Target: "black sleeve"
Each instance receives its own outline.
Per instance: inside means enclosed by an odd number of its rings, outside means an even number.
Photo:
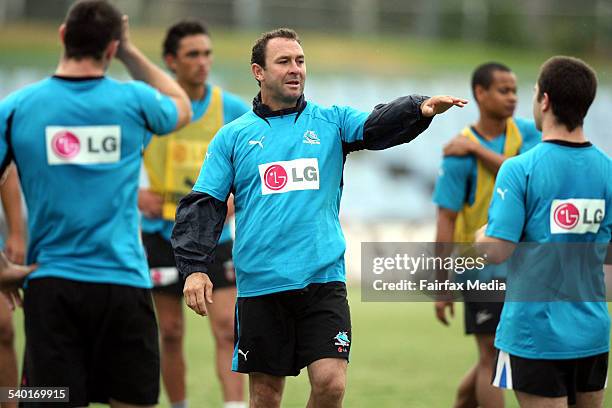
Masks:
[[[214,252],[223,228],[227,213],[227,204],[205,193],[192,191],[181,200],[177,209],[176,220],[172,233],[171,240],[174,252],[177,268],[183,279],[195,272],[207,272],[209,266],[214,260]]]
[[[377,105],[366,120],[364,127],[363,141],[351,143],[345,143],[343,147],[345,154],[358,150],[366,149],[371,150],[381,150],[409,142],[415,138],[427,128],[434,117],[426,118],[421,116],[420,105],[429,97],[417,95],[411,95],[398,98],[390,103]]]

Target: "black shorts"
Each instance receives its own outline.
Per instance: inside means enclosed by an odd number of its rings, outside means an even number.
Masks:
[[[464,304],[464,309],[465,331],[466,334],[495,334],[500,318],[503,307],[503,302],[470,302],[466,301]]]
[[[22,383],[26,386],[43,387],[69,387],[70,402],[58,404],[62,406],[85,406],[92,402],[108,403],[112,399],[131,404],[152,405],[158,402],[160,368],[157,325],[150,290],[121,285],[89,283],[53,278],[32,279],[25,290],[24,306],[26,342]],[[54,406],[44,402],[43,407]],[[27,403],[22,406],[39,406]]]
[[[497,387],[509,389],[543,397],[554,398],[568,396],[569,405],[575,405],[576,393],[591,392],[599,391],[605,388],[607,380],[608,360],[608,353],[578,359],[556,360],[528,359],[512,355],[502,351],[498,351],[496,367],[492,384]]]
[[[235,345],[232,369],[241,373],[259,372],[277,376],[297,376],[301,369],[322,358],[338,358],[348,360],[351,342],[351,329],[350,314],[345,284],[340,281],[320,284],[310,284],[305,289],[280,292],[262,296],[238,298],[236,304],[235,335]]]
[[[171,294],[178,296],[182,296],[184,283],[180,277],[176,268],[173,250],[171,243],[158,233],[149,234],[142,232],[142,239],[145,247],[152,280],[154,285],[153,292]],[[209,267],[207,273],[213,284],[213,290],[231,287],[235,287],[235,274],[232,259],[232,255],[233,241],[228,241],[218,245],[215,252],[215,261]]]

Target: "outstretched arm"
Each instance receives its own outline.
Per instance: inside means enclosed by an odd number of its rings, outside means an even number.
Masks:
[[[463,107],[467,102],[466,100],[449,96],[435,96],[430,98],[418,95],[401,97],[389,103],[376,106],[364,123],[363,141],[344,146],[346,152],[363,149],[381,150],[411,141],[427,128],[436,114],[441,114],[453,106]]]

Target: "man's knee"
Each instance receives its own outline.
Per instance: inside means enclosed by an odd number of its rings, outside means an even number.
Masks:
[[[184,333],[184,326],[183,322],[179,319],[172,319],[165,322],[160,321],[160,334],[162,346],[164,348],[173,348],[180,347],[182,344]]]
[[[346,378],[342,375],[333,375],[328,375],[313,377],[311,381],[312,392],[316,398],[323,398],[331,400],[341,400],[344,396],[346,385]]]
[[[214,323],[213,329],[213,333],[217,344],[228,344],[233,347],[234,341],[234,326],[233,315],[229,315],[227,316],[223,316],[219,321]]]

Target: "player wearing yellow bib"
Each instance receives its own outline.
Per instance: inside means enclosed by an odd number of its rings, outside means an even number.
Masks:
[[[169,28],[164,43],[164,59],[169,69],[173,71],[178,82],[190,97],[194,114],[190,125],[164,138],[154,137],[144,153],[144,166],[150,187],[139,191],[139,206],[144,216],[142,225],[143,237],[154,287],[154,298],[158,316],[161,335],[162,375],[168,397],[174,408],[186,407],[185,364],[183,353],[184,321],[182,310],[182,285],[176,269],[170,242],[177,202],[192,189],[208,147],[217,130],[249,110],[248,106],[238,98],[207,82],[212,63],[212,44],[206,28],[198,21],[182,21]],[[219,244],[219,248],[211,277],[215,290],[215,302],[210,309],[211,325],[215,340],[218,376],[221,382],[226,407],[243,407],[243,383],[241,375],[230,370],[233,350],[233,321],[236,292],[234,273],[231,256],[232,244],[230,228],[226,222]]]
[[[517,101],[515,75],[504,65],[497,63],[489,63],[479,66],[474,72],[472,78],[472,89],[479,108],[480,117],[476,123],[465,128],[446,148],[433,199],[438,208],[436,243],[473,243],[476,231],[487,222],[488,207],[494,192],[495,177],[501,163],[507,158],[528,150],[540,140],[540,135],[533,122],[513,117]],[[494,337],[503,303],[475,301],[465,291],[465,334],[475,334],[479,355],[478,363],[466,374],[459,387],[454,407],[503,407],[503,394],[490,384],[495,360]],[[467,279],[485,281],[495,278],[504,280],[505,274],[502,268],[487,267],[476,276],[461,277]],[[440,301],[436,303],[436,317],[444,324],[449,325],[445,312],[448,307],[452,316],[455,312],[451,301]]]

